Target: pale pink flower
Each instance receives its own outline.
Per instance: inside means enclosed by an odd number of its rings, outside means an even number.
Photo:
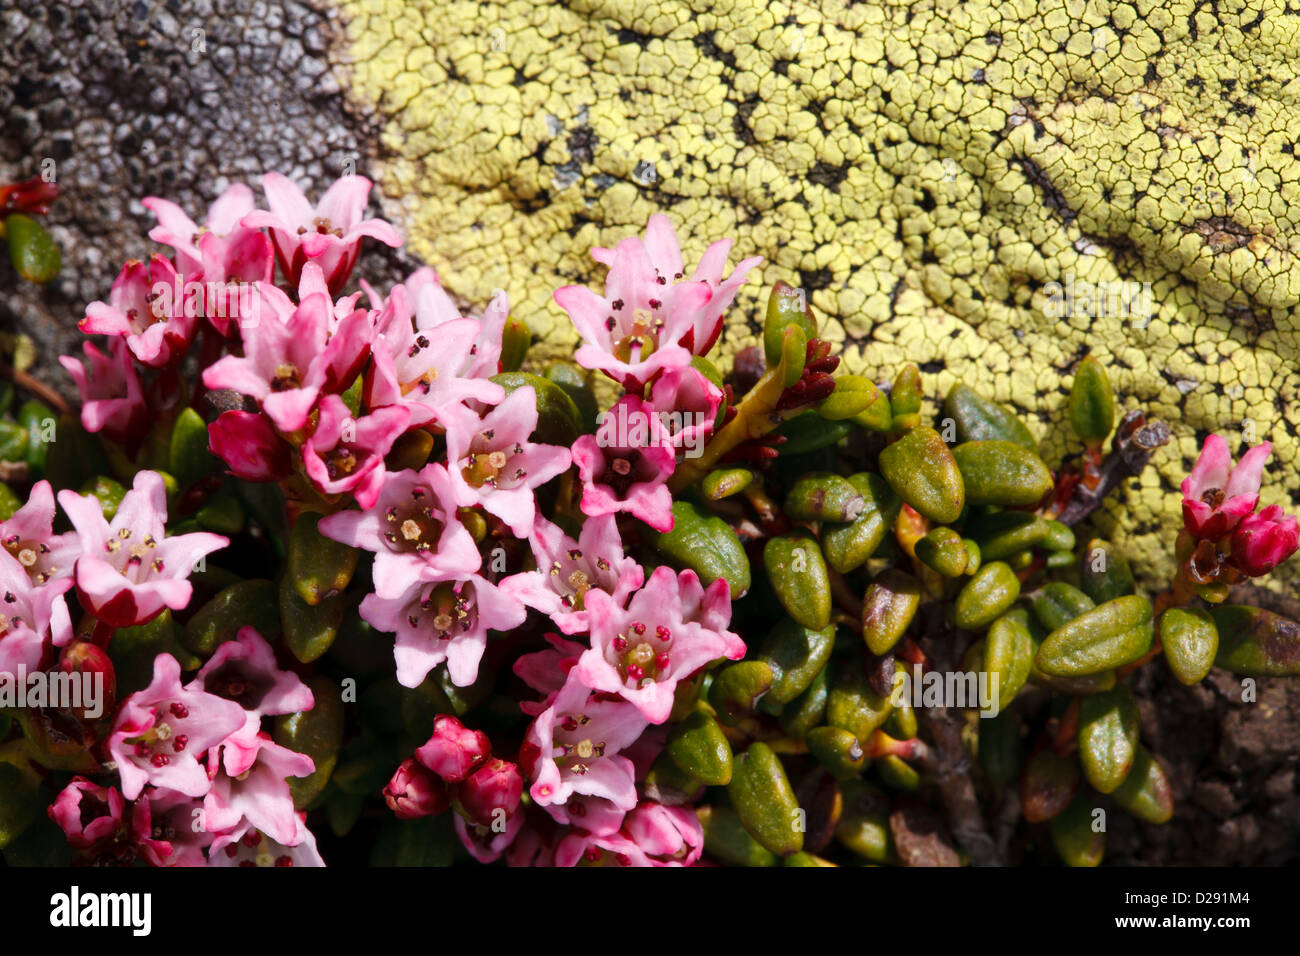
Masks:
[[[205,796],[210,788],[209,776],[197,758],[245,725],[245,713],[239,705],[211,694],[181,687],[179,665],[170,654],[159,654],[155,659],[152,683],[147,688],[129,696],[120,706],[108,742],[108,749],[117,766],[124,796],[130,800],[137,799],[146,784],[177,791],[192,797]]]
[[[398,682],[408,687],[418,687],[432,669],[445,662],[453,685],[468,686],[477,679],[479,663],[486,647],[488,630],[507,631],[523,623],[527,612],[522,604],[480,575],[471,573],[456,581],[422,579],[415,582],[399,598],[391,599],[372,593],[362,601],[359,609],[362,617],[373,626],[396,635],[395,657]]]
[[[209,850],[208,865],[216,867],[321,867],[326,866],[318,851],[315,837],[302,821],[305,813],[298,815],[298,828],[291,845],[286,845],[260,832],[250,824],[244,824],[232,831],[217,836]]]
[[[296,673],[279,668],[272,646],[252,627],[243,627],[238,632],[235,640],[222,643],[199,671],[189,686],[197,690],[214,694],[238,704],[255,717],[282,715],[311,710],[315,704],[312,692]]]
[[[133,626],[150,620],[167,607],[178,611],[188,604],[193,588],[187,579],[201,559],[228,544],[226,537],[204,532],[165,537],[166,497],[162,478],[153,471],[138,471],[131,490],[125,494],[110,524],[104,519],[100,502],[94,496],[82,496],[66,490],[59,493],[58,500],[74,526],[79,539],[82,552],[76,563],[76,586],[83,603],[100,620],[115,627]]]
[[[584,633],[588,627],[585,597],[589,590],[598,589],[610,594],[619,605],[643,583],[644,571],[635,560],[625,555],[614,515],[603,515],[585,520],[576,541],[554,524],[538,515],[529,538],[538,566],[536,571],[519,573],[503,580],[500,585],[506,592],[547,615],[566,634]]]
[[[693,366],[666,369],[651,386],[649,403],[664,426],[671,442],[679,454],[698,455],[702,450],[706,439],[712,434],[719,408],[724,398],[724,393]]]
[[[744,655],[746,645],[731,631],[711,629],[683,617],[682,590],[692,590],[696,572],[686,569],[679,574],[665,566],[658,567],[643,588],[634,594],[626,610],[601,591],[588,595],[592,648],[584,653],[572,674],[593,690],[620,695],[637,707],[648,722],[658,724],[668,719],[678,682],[688,678],[702,667],[719,658],[737,659]]]
[[[692,806],[668,806],[651,802],[643,802],[628,813],[623,826],[623,833],[642,850],[653,866],[692,866],[700,857],[703,846],[703,829]]]
[[[204,815],[207,826],[215,831],[231,830],[243,820],[278,843],[289,845],[295,841],[300,828],[287,778],[309,776],[315,768],[312,758],[275,743],[267,733],[258,731],[256,721],[248,721],[235,736],[238,746],[213,747],[208,756],[208,772],[213,781],[204,801]]]
[[[576,796],[604,799],[620,812],[635,807],[637,799],[633,764],[619,752],[629,746],[645,729],[646,721],[636,708],[618,700],[600,699],[572,674],[546,710],[539,714],[529,728],[520,754],[524,769],[533,782],[529,791],[535,803],[546,808],[559,823],[572,823],[565,806]]]
[[[520,655],[515,661],[512,669],[530,688],[543,695],[543,700],[535,702],[525,701],[520,702],[521,711],[533,717],[547,709],[566,682],[569,672],[588,648],[585,644],[565,639],[556,634],[546,634],[545,638],[551,647],[545,650]]]
[[[571,460],[569,450],[560,446],[533,443],[528,438],[537,426],[538,414],[535,391],[530,385],[518,388],[479,420],[468,419],[447,430],[447,453],[448,469],[461,506],[479,506],[498,517],[519,537],[527,537],[537,514],[534,489],[568,469]]]
[[[71,585],[70,578],[64,578],[43,587],[34,587],[27,571],[19,561],[5,551],[0,553],[0,673],[18,674],[20,667],[30,673],[41,669],[48,637],[59,647],[66,645],[73,637],[71,621],[63,594]]]
[[[373,506],[362,511],[345,510],[321,519],[319,529],[326,537],[375,553],[373,576],[376,595],[390,600],[402,597],[418,578],[442,577],[448,579],[466,576],[479,570],[482,559],[473,539],[456,515],[456,498],[446,469],[435,462],[417,472],[409,469],[388,475]]]
[[[216,832],[209,829],[204,818],[202,798],[188,796],[178,791],[148,787],[132,807],[132,824],[145,859],[153,866],[202,867],[207,865],[206,851],[216,837]]]
[[[41,480],[33,485],[27,502],[7,520],[0,523],[0,545],[22,565],[34,585],[38,587],[71,578],[76,560],[80,553],[80,543],[76,535],[71,533],[54,534],[53,527],[56,512],[54,496],[49,481]]]

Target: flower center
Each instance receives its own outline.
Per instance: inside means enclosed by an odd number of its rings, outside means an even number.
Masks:
[[[397,550],[404,551],[424,552],[436,549],[444,527],[443,523],[434,517],[433,509],[423,504],[427,494],[419,488],[411,492],[412,506],[407,509],[400,509],[396,506],[388,508],[385,517],[389,529],[384,536],[386,541]]]
[[[663,324],[662,320],[656,319],[649,311],[637,310],[633,314],[632,320],[624,329],[624,335],[614,341],[612,351],[619,361],[630,364],[644,360],[659,347],[658,334]]]
[[[301,374],[297,367],[289,363],[282,363],[275,369],[275,377],[269,382],[272,392],[281,392],[301,388]]]
[[[1205,491],[1201,496],[1201,500],[1212,508],[1218,508],[1224,501],[1226,497],[1224,490],[1217,488],[1213,488]]]

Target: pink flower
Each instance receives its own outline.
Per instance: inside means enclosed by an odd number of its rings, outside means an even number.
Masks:
[[[522,655],[516,659],[512,669],[530,688],[542,694],[544,699],[540,702],[521,701],[519,706],[524,713],[535,716],[546,709],[566,683],[568,674],[588,647],[581,643],[566,640],[555,634],[546,634],[545,638],[552,648]]]
[[[115,627],[130,627],[150,620],[167,607],[180,611],[188,604],[193,589],[187,579],[202,558],[228,544],[228,538],[204,532],[165,537],[166,501],[163,481],[156,472],[140,471],[120,504],[111,524],[105,521],[99,500],[64,490],[57,497],[79,536],[82,553],[76,564],[76,586],[83,603],[99,619]]]
[[[567,286],[556,291],[555,300],[568,314],[586,343],[576,353],[577,362],[585,367],[600,370],[635,391],[665,369],[686,366],[691,354],[705,355],[720,333],[723,314],[759,258],[743,260],[728,279],[721,278],[731,243],[727,239],[711,245],[689,281],[682,281],[684,269],[676,236],[667,217],[657,213],[648,223],[645,242],[633,236],[623,240],[612,250],[595,248],[591,255],[609,268],[603,297],[582,286]]]
[[[216,867],[288,867],[297,866],[322,867],[326,864],[319,854],[314,836],[303,823],[300,813],[297,832],[291,845],[286,845],[260,832],[250,824],[245,824],[233,831],[216,836],[208,855],[208,865]]]
[[[392,600],[403,596],[417,579],[437,577],[452,579],[475,573],[483,561],[473,539],[456,516],[456,499],[445,467],[430,463],[418,472],[409,469],[388,475],[373,506],[363,511],[343,510],[320,520],[320,532],[337,541],[375,553],[373,576],[376,595]]]
[[[619,752],[633,743],[645,728],[647,722],[636,709],[621,701],[595,698],[584,684],[571,675],[549,707],[538,716],[528,730],[520,755],[524,768],[533,782],[529,792],[535,803],[546,808],[560,824],[573,822],[565,807],[574,796],[604,799],[618,811],[627,811],[637,804],[633,764]]]
[[[208,389],[230,389],[258,400],[276,427],[287,434],[303,429],[322,391],[345,391],[358,370],[373,331],[366,310],[356,310],[337,321],[332,300],[323,292],[306,294],[295,308],[284,293],[267,283],[258,284],[261,305],[258,322],[241,328],[244,356],[226,355],[203,371],[203,382]]]
[[[97,844],[114,839],[123,830],[123,812],[126,805],[121,793],[114,787],[99,787],[78,775],[62,790],[47,810],[48,817],[65,832],[70,846],[79,849],[87,849]]]
[[[155,658],[152,682],[147,688],[131,695],[120,705],[108,743],[110,753],[118,768],[124,797],[135,800],[147,784],[178,791],[190,797],[203,797],[210,789],[209,776],[197,758],[245,725],[245,713],[238,704],[204,692],[181,687],[179,665],[170,654],[160,654]]]
[[[522,794],[523,780],[516,764],[497,758],[490,758],[459,785],[457,792],[457,800],[472,822],[489,827],[516,814]]]
[[[479,663],[486,647],[488,630],[507,631],[523,623],[527,613],[522,604],[479,575],[470,574],[460,581],[419,579],[400,597],[391,600],[372,593],[362,601],[359,610],[365,620],[378,629],[396,634],[395,657],[398,682],[408,687],[418,687],[431,670],[445,661],[451,681],[457,686],[469,686],[477,679]]]
[[[258,731],[256,721],[248,721],[236,736],[238,746],[210,750],[208,758],[208,773],[213,779],[204,801],[204,815],[207,827],[215,831],[231,830],[243,820],[278,843],[290,846],[298,836],[299,824],[287,778],[309,776],[315,768],[312,758],[275,743],[267,734]]]
[[[1280,506],[1272,505],[1255,514],[1251,514],[1241,519],[1231,537],[1231,563],[1246,576],[1256,577],[1266,574],[1295,553],[1300,543],[1300,524],[1294,516],[1285,514]]]
[[[651,802],[643,802],[627,815],[622,832],[642,850],[652,865],[669,866],[692,866],[700,857],[703,846],[703,830],[694,809],[687,806],[671,807]]]
[[[372,362],[365,381],[365,398],[368,406],[401,405],[411,411],[411,425],[419,426],[434,422],[445,427],[454,417],[469,415],[463,401],[472,400],[492,405],[501,402],[505,395],[503,387],[470,370],[477,364],[475,350],[483,335],[483,326],[478,320],[456,317],[439,324],[435,330],[416,330],[407,285],[395,286],[378,320]]]
[[[441,714],[434,718],[433,732],[429,740],[416,751],[415,756],[419,763],[448,783],[460,783],[485,762],[491,754],[490,741],[485,733],[467,728],[453,715]]]
[[[277,173],[267,173],[262,180],[270,211],[254,211],[242,218],[243,226],[268,227],[281,271],[291,285],[297,285],[304,264],[311,259],[319,265],[332,293],[337,294],[345,284],[358,258],[362,237],[374,238],[392,247],[400,246],[402,241],[394,229],[381,219],[362,219],[372,185],[369,179],[356,175],[345,175],[331,185],[314,209],[305,195],[291,180]]]
[[[203,815],[203,800],[172,790],[148,788],[134,804],[132,814],[132,825],[144,856],[151,866],[201,867],[207,865],[206,850],[213,842],[216,832],[209,829]]]
[[[690,283],[702,282],[710,289],[710,295],[704,305],[692,314],[688,330],[678,341],[696,355],[707,355],[721,332],[723,315],[746,280],[748,273],[762,262],[761,256],[743,259],[727,279],[722,276],[732,244],[732,239],[722,239],[710,245],[691,276]],[[655,284],[662,289],[667,281],[675,281],[675,288],[690,284],[677,281],[684,275],[683,259],[675,231],[666,215],[660,213],[652,216],[648,222],[643,248],[655,275]],[[617,251],[597,247],[592,249],[592,257],[613,270],[618,259]],[[641,242],[634,237],[622,241],[618,244]]]
[[[69,643],[73,634],[71,622],[63,594],[71,585],[70,579],[65,578],[44,587],[34,587],[26,569],[6,551],[0,554],[0,593],[3,597],[0,607],[0,673],[17,674],[20,667],[32,672],[39,670],[45,653],[47,636],[51,637],[55,646],[61,647]]]
[[[415,819],[444,812],[451,803],[445,783],[413,758],[407,758],[399,767],[383,791],[386,803],[399,819]]]
[[[106,438],[124,444],[130,444],[139,439],[148,428],[151,413],[145,402],[139,377],[131,358],[130,349],[123,338],[109,338],[107,356],[89,342],[83,343],[84,363],[70,356],[60,356],[59,361],[72,377],[79,391],[82,403],[81,421],[84,428],[91,433],[102,432]]]
[[[485,826],[470,822],[458,814],[453,816],[453,827],[466,850],[480,863],[493,863],[511,846],[523,827],[524,817],[523,813],[512,813],[506,820],[504,829]]]
[[[666,370],[656,379],[651,388],[649,404],[654,408],[674,447],[688,455],[700,455],[707,437],[712,433],[719,409],[724,397],[723,392],[696,369],[690,366]]]
[[[504,327],[509,311],[508,297],[504,291],[497,291],[479,320],[481,330],[479,337],[471,348],[469,360],[461,370],[462,375],[481,378],[487,378],[500,372],[500,357]],[[415,301],[415,326],[420,333],[440,332],[443,326],[460,319],[460,312],[431,269],[420,269],[407,280],[406,288]]]
[[[595,435],[583,435],[573,445],[572,456],[584,486],[581,509],[591,517],[620,512],[630,513],[660,532],[670,531],[673,525],[672,496],[665,482],[675,469],[675,453],[670,439],[650,405],[631,395],[624,397],[603,417]]]
[[[231,474],[242,480],[254,482],[276,481],[288,475],[292,467],[292,448],[281,438],[265,415],[239,410],[230,410],[222,413],[208,428],[211,450],[227,464]]]
[[[622,833],[599,834],[578,831],[569,833],[560,840],[555,850],[554,863],[557,867],[589,866],[646,867],[652,865],[638,845]]]
[[[677,684],[710,662],[723,657],[735,660],[744,655],[745,645],[738,636],[726,630],[718,631],[684,619],[681,592],[699,581],[694,571],[684,570],[679,575],[666,566],[657,567],[644,588],[634,594],[626,610],[602,592],[593,592],[588,597],[592,648],[584,653],[573,673],[592,690],[618,694],[636,706],[648,722],[658,724],[668,719]]]
[[[296,674],[279,668],[271,645],[252,627],[242,627],[234,640],[222,643],[200,670],[189,686],[199,691],[210,693],[239,704],[247,712],[256,717],[290,714],[311,710],[315,703],[312,692]]]
[[[625,557],[615,518],[610,514],[585,520],[576,541],[544,518],[538,516],[529,537],[539,570],[516,574],[500,582],[503,590],[546,615],[566,634],[584,633],[588,627],[585,597],[589,590],[598,589],[610,594],[620,606],[629,594],[641,586],[644,575],[641,567],[633,558]]]
[[[534,489],[567,470],[570,464],[570,451],[564,447],[532,443],[528,438],[537,426],[538,416],[535,390],[529,385],[518,388],[481,419],[460,422],[447,430],[447,452],[448,468],[461,506],[479,505],[505,522],[517,537],[526,537],[531,529],[536,513]]]
[[[405,408],[393,406],[378,409],[357,419],[337,395],[329,394],[320,401],[318,426],[302,447],[304,469],[316,488],[326,494],[334,495],[350,492],[364,509],[371,507],[378,498],[386,475],[383,458],[391,451],[394,442],[407,428],[410,413]]]
[[[180,303],[173,302],[170,290],[176,288],[176,270],[166,258],[155,253],[147,266],[139,260],[128,261],[112,286],[109,303],[97,301],[90,304],[79,326],[86,333],[124,337],[133,355],[143,364],[156,367],[164,366],[183,355],[193,337],[197,323],[196,316],[186,314]],[[160,295],[155,287],[167,289],[169,293]]]
[[[1250,449],[1234,467],[1226,441],[1213,433],[1206,440],[1192,473],[1181,483],[1185,528],[1194,538],[1216,540],[1231,531],[1243,517],[1252,513],[1257,505],[1264,465],[1272,450],[1271,443],[1265,442]]]
[[[247,281],[270,280],[271,248],[266,236],[252,229],[240,229],[239,221],[255,207],[253,192],[247,185],[240,183],[229,186],[211,206],[205,225],[200,227],[176,204],[158,197],[148,197],[141,203],[157,217],[159,223],[148,234],[151,240],[175,249],[175,266],[182,274],[191,277],[202,273],[215,280],[228,278],[226,271],[216,272],[210,268],[214,263],[227,260],[226,247],[246,240],[246,235],[255,236],[262,241],[256,244],[259,253],[251,257],[242,257],[245,266],[266,259],[263,267],[252,271],[265,274],[238,275]],[[209,247],[206,251],[200,247],[206,242]],[[234,242],[226,240],[233,235]]]
[[[42,480],[32,486],[27,502],[7,520],[0,523],[0,545],[22,565],[34,585],[38,587],[71,578],[76,559],[80,553],[80,544],[76,535],[70,533],[54,534],[53,527],[56,509],[53,492],[48,481]]]

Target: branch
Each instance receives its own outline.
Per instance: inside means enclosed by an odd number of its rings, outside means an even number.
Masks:
[[[1067,525],[1077,524],[1099,507],[1106,496],[1123,482],[1142,473],[1154,451],[1170,441],[1171,433],[1168,425],[1160,421],[1147,421],[1143,410],[1130,410],[1122,419],[1116,434],[1112,450],[1099,467],[1100,479],[1094,488],[1086,488],[1082,483],[1078,484],[1057,519]]]

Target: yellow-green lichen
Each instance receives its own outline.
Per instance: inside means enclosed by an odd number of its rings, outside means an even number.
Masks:
[[[735,235],[737,255],[764,254],[763,283],[784,278],[809,290],[814,306],[829,318],[828,337],[844,340],[847,368],[881,378],[907,359],[921,364],[933,395],[957,378],[1022,410],[1053,465],[1068,448],[1062,430],[1063,378],[1089,349],[1105,363],[1126,407],[1140,405],[1173,424],[1176,440],[1097,522],[1130,542],[1140,568],[1166,571],[1172,533],[1157,517],[1177,514],[1176,488],[1206,431],[1226,433],[1231,443],[1272,440],[1277,448],[1264,502],[1300,502],[1297,223],[1300,219],[1300,107],[1291,92],[1300,62],[1300,17],[1289,3],[1043,0],[911,3],[769,3],[764,0],[573,0],[567,3],[344,0],[353,94],[385,122],[376,157],[381,188],[414,253],[435,266],[453,291],[477,304],[502,287],[553,353],[569,346],[572,333],[548,295],[559,283],[597,281],[602,273],[585,252],[641,229],[652,211],[668,210],[692,255],[718,236]],[[730,319],[727,351],[753,343],[758,280],[749,283]],[[1105,307],[1082,305],[1090,283],[1126,283]],[[1056,317],[1053,282],[1073,284],[1076,313]]]

